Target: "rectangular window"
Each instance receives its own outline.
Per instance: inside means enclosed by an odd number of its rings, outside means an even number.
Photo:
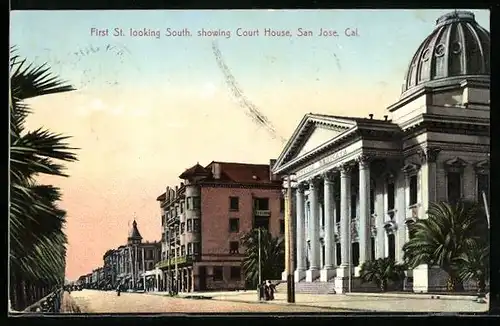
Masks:
[[[269,198],[255,198],[254,201],[254,209],[257,210],[269,210]]]
[[[231,254],[235,254],[239,253],[239,242],[235,241],[231,241],[229,244],[229,253]]]
[[[193,251],[193,243],[188,243],[187,247],[187,251],[188,255],[192,255]]]
[[[353,243],[352,244],[352,260],[353,266],[358,266],[359,264],[359,257],[360,251],[359,242],[355,242]]]
[[[239,209],[239,197],[230,197],[230,210],[233,211],[238,211]]]
[[[448,202],[453,203],[455,203],[461,199],[461,173],[457,172],[449,172],[447,175],[447,182],[448,198]]]
[[[482,205],[480,206],[484,206],[483,195],[483,190],[486,195],[487,203],[488,207],[490,205],[490,201],[489,192],[490,194],[489,187],[489,175],[487,174],[477,174],[477,185],[478,195],[477,193],[478,202]]]
[[[280,212],[284,213],[282,212],[284,212],[285,200],[284,198],[280,198]]]
[[[185,222],[182,222],[180,228],[180,233],[183,234],[184,234],[185,228]]]
[[[185,245],[182,245],[181,248],[181,256],[185,256],[186,250],[186,249]]]
[[[241,267],[237,266],[231,266],[230,269],[230,276],[231,280],[241,280]]]
[[[376,248],[376,242],[374,237],[371,237],[371,259],[372,261],[375,260]]]
[[[180,249],[178,246],[176,249],[176,254],[179,258],[180,254]]]
[[[181,215],[184,211],[184,202],[181,202],[180,205],[180,209]]]
[[[196,255],[200,254],[200,244],[199,242],[195,242],[191,245],[193,245],[193,254]]]
[[[187,232],[192,232],[193,229],[192,225],[193,227],[193,221],[192,219],[188,219],[187,222]]]
[[[196,210],[201,208],[201,200],[200,196],[194,196],[193,199],[193,209]]]
[[[357,197],[354,193],[354,195],[351,195],[351,217],[352,219],[356,218],[357,212]]]
[[[370,188],[370,213],[372,216],[375,212],[375,196],[374,189],[372,188]]]
[[[418,200],[418,194],[417,177],[418,176],[414,175],[410,177],[409,184],[409,188],[410,196],[409,200],[410,200],[409,204],[412,205],[413,205],[417,204]]]
[[[223,279],[223,267],[219,266],[214,266],[213,269],[213,280],[216,281],[222,281]]]
[[[186,209],[189,210],[194,209],[192,208],[193,206],[193,198],[191,197],[187,197],[186,202]]]
[[[254,219],[254,228],[261,228],[267,230],[269,230],[269,218],[267,217],[262,217],[256,216]]]
[[[340,199],[336,199],[335,202],[336,207],[335,212],[336,222],[340,222],[341,214],[340,203]]]
[[[196,232],[200,232],[200,220],[198,219],[194,219],[193,222],[193,232],[198,233]]]
[[[282,219],[279,220],[280,226],[280,234],[284,234],[285,232],[285,221]]]
[[[394,234],[390,234],[386,237],[388,237],[388,247],[389,257],[391,260],[395,260],[396,249],[395,244],[395,236]]]
[[[387,185],[388,206],[388,210],[394,210],[395,206],[395,186],[394,182],[389,182]]]
[[[336,243],[336,265],[339,266],[340,266],[342,262],[341,261],[341,245],[340,243]]]
[[[229,231],[233,233],[238,233],[239,231],[239,219],[237,218],[230,218],[229,221]]]

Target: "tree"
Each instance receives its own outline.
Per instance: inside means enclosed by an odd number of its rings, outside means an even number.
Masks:
[[[10,114],[10,212],[9,217],[10,265],[10,279],[12,304],[16,310],[22,309],[55,287],[63,284],[67,240],[64,232],[65,212],[57,207],[57,202],[60,198],[59,188],[48,185],[39,185],[35,179],[41,174],[64,176],[63,167],[55,161],[76,161],[76,156],[71,152],[76,148],[71,148],[65,141],[68,137],[40,128],[33,131],[25,131],[25,121],[31,110],[25,100],[36,97],[75,90],[51,74],[47,65],[37,66],[27,64],[25,59],[21,59],[11,48],[10,69],[10,96],[9,100]]]
[[[412,226],[412,238],[403,246],[404,258],[409,268],[414,268],[422,264],[427,264],[433,266],[438,266],[448,273],[449,277],[449,291],[463,290],[463,282],[459,276],[460,262],[464,254],[476,244],[481,242],[484,238],[487,231],[485,216],[481,212],[480,206],[475,203],[469,202],[460,202],[454,205],[451,205],[445,202],[439,203],[431,203],[428,212],[428,218],[416,221]]]
[[[260,229],[261,235],[261,272],[262,280],[271,279],[279,279],[284,268],[284,262],[285,258],[284,251],[284,243],[282,238],[277,237],[273,237],[269,231],[264,229]],[[245,276],[246,282],[254,288],[256,287],[258,282],[259,254],[259,245],[258,241],[259,235],[259,229],[253,229],[242,237],[241,242],[245,249],[245,257],[242,265]]]
[[[465,282],[471,280],[476,280],[477,288],[478,293],[483,294],[486,292],[486,281],[488,278],[490,265],[489,254],[489,244],[481,243],[474,243],[468,250],[459,257],[459,277],[462,282]]]
[[[376,260],[364,262],[360,270],[360,277],[363,282],[374,282],[379,288],[383,292],[387,291],[389,281],[401,281],[404,277],[405,266],[400,264],[396,264],[394,260],[387,257],[388,258],[380,258]]]

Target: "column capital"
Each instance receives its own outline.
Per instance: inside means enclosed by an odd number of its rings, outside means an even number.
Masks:
[[[426,147],[426,148],[419,150],[418,153],[419,156],[422,164],[427,163],[435,163],[438,155],[441,150],[439,147]]]
[[[342,164],[340,167],[340,173],[341,177],[346,177],[352,170],[354,166],[355,165],[351,162],[349,162]]]
[[[312,189],[316,187],[318,187],[320,179],[321,178],[316,177],[312,177],[314,178],[309,179],[306,181],[308,184],[310,189]]]
[[[322,176],[325,183],[332,183],[334,182],[335,172],[333,171],[329,171],[322,173]]]
[[[362,154],[355,159],[355,160],[359,165],[360,169],[364,169],[369,167],[370,162],[373,160],[373,156],[365,154]]]
[[[307,187],[307,185],[303,182],[301,182],[297,184],[297,192],[301,193],[305,193],[304,192]]]

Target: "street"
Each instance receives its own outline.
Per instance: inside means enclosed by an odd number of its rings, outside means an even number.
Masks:
[[[187,293],[174,298],[160,294],[123,293],[118,297],[115,291],[84,290],[71,292],[71,303],[66,303],[66,306],[72,306],[76,304],[82,313],[165,313],[250,312],[319,312],[330,313],[351,311],[366,312],[372,311],[387,312],[484,312],[488,310],[488,304],[479,304],[470,300],[444,299],[429,299],[422,297],[407,298],[401,297],[357,295],[320,295],[296,294],[296,304],[286,304],[286,293],[276,293],[276,300],[269,302],[257,302],[256,294],[252,291],[244,292],[226,292],[200,293],[196,295],[213,297],[210,299],[195,299],[181,298]],[[73,308],[73,312],[79,310]]]
[[[268,303],[258,303],[238,302],[214,300],[202,300],[179,298],[174,298],[165,296],[137,293],[123,293],[119,296],[113,291],[82,290],[83,291],[73,291],[70,296],[78,306],[82,313],[193,313],[258,312],[333,312],[332,309],[300,306],[291,306]]]

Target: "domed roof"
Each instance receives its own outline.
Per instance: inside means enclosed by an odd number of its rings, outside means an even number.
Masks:
[[[473,13],[461,11],[454,11],[440,17],[436,22],[436,26],[432,33],[427,37],[419,47],[412,59],[403,84],[402,97],[408,95],[415,87],[420,85],[431,86],[459,76],[467,76],[483,80],[490,77],[490,33],[478,24]]]

